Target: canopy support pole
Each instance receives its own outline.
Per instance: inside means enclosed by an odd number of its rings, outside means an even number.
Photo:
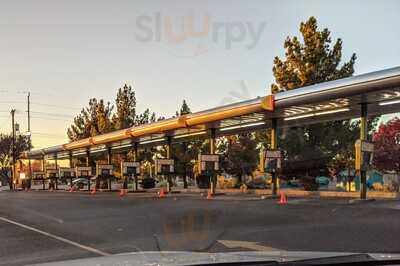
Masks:
[[[46,174],[45,163],[45,159],[43,155],[42,162],[42,171],[44,174],[42,182],[43,188],[44,191],[45,189],[45,182]]]
[[[363,140],[367,140],[368,126],[368,117],[367,119],[368,111],[368,107],[367,103],[361,103],[361,113],[360,134],[360,139]],[[364,201],[367,197],[367,184],[366,171],[364,170],[360,170],[360,185],[361,183],[360,192],[360,198]]]
[[[86,151],[86,167],[89,167],[90,165],[90,151],[88,148]],[[90,177],[87,177],[88,187],[88,191],[90,191],[91,190],[90,185],[91,187],[90,181]]]
[[[112,163],[112,151],[111,147],[107,147],[107,161],[110,166]],[[109,191],[112,191],[111,184],[112,186],[111,181],[111,176],[108,176],[108,187]]]
[[[211,128],[210,131],[210,135],[209,139],[210,145],[210,154],[215,154],[216,148],[216,140],[215,142],[216,136],[216,130],[215,128]],[[212,176],[210,176],[210,192],[213,196],[215,194],[215,190],[216,180],[215,174],[212,174]]]
[[[56,152],[54,156],[55,165],[55,169],[58,170],[58,161],[58,156]],[[57,172],[55,176],[55,190],[58,190],[58,171]]]
[[[278,136],[277,138],[278,134],[277,120],[276,118],[272,118],[271,135],[271,148],[272,150],[276,150],[278,145],[277,146]],[[277,196],[278,190],[278,180],[277,175],[274,171],[272,174],[271,172],[272,180],[272,194],[273,196]]]
[[[73,168],[73,158],[72,151],[69,151],[69,167],[72,168]],[[73,177],[71,173],[70,180],[70,187],[71,189],[73,185],[72,181],[73,183]]]
[[[171,159],[171,151],[172,153],[171,146],[172,138],[171,136],[167,136],[166,153],[166,155],[167,159]],[[172,182],[171,177],[172,179],[171,174],[168,174],[167,177],[167,192],[169,193],[171,192]]]

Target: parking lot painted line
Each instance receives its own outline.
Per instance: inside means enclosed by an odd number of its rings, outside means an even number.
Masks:
[[[0,216],[0,220],[9,223],[23,228],[46,236],[60,241],[71,245],[85,250],[102,256],[106,256],[111,255],[107,253],[91,247],[84,245],[78,243],[64,238],[35,228],[9,219]]]
[[[224,240],[217,240],[217,242],[218,242],[225,246],[229,248],[244,248],[253,250],[258,251],[270,251],[268,252],[275,251],[280,252],[285,250],[283,250],[274,248],[267,246],[262,245],[256,242],[246,241],[225,240]]]

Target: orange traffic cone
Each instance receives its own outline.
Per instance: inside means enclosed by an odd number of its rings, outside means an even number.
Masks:
[[[286,197],[285,193],[281,192],[280,195],[280,201],[278,203],[282,205],[286,205],[288,203],[287,196]]]
[[[96,194],[97,191],[95,186],[90,192],[91,196],[92,195]]]
[[[212,190],[209,190],[207,196],[207,200],[212,200],[213,199],[213,195],[211,191]]]
[[[161,188],[159,193],[158,196],[160,198],[164,198],[165,196],[164,190],[165,189]]]
[[[73,186],[71,186],[69,192],[73,192],[74,190]]]

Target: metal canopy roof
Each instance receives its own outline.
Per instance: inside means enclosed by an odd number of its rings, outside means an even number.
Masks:
[[[368,103],[368,116],[400,112],[400,67],[394,68],[314,85],[279,93],[272,96],[259,97],[254,99],[214,108],[180,117],[165,120],[137,127],[121,130],[66,144],[33,151],[23,154],[24,158],[38,159],[45,158],[54,158],[56,153],[58,158],[68,158],[70,151],[74,157],[84,156],[88,148],[92,154],[105,151],[107,145],[116,151],[128,150],[132,148],[133,142],[137,142],[140,147],[160,145],[166,143],[166,137],[170,136],[173,144],[194,138],[205,137],[209,128],[215,128],[217,136],[231,135],[243,131],[249,131],[271,127],[271,118],[277,118],[279,127],[291,127],[336,120],[348,119],[360,117],[361,108],[360,103]]]

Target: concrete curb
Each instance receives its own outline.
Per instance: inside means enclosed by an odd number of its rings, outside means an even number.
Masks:
[[[359,199],[361,193],[357,192],[329,191],[309,191],[289,189],[283,189],[279,191],[286,193],[285,194],[289,197],[305,197],[328,198],[340,198]],[[249,189],[245,192],[239,189],[216,189],[216,195],[254,195],[272,197],[272,191],[269,189]],[[400,199],[400,192],[390,192],[370,191],[366,194],[368,199]],[[207,194],[208,189],[191,188],[185,189],[173,188],[171,194]],[[145,191],[135,192],[129,192],[129,194],[153,194],[158,192],[158,189],[149,189]],[[78,191],[70,192],[66,190],[48,191],[50,190],[29,190],[32,191],[61,192],[64,193],[90,193],[87,191]],[[103,191],[97,191],[103,193],[111,193],[107,190]],[[110,192],[115,193],[119,191],[115,190]]]
[[[360,197],[360,192],[329,191],[310,191],[287,189],[279,190],[283,192],[288,196],[293,197],[310,197],[333,198],[354,198],[356,199]],[[269,189],[249,189],[245,192],[243,192],[239,189],[217,189],[216,191],[217,193],[232,194],[252,194],[270,196],[272,195],[272,191]],[[386,192],[374,191],[370,191],[366,194],[368,198],[377,199],[400,199],[400,192]],[[207,193],[207,189],[181,189],[182,192],[193,193]]]

